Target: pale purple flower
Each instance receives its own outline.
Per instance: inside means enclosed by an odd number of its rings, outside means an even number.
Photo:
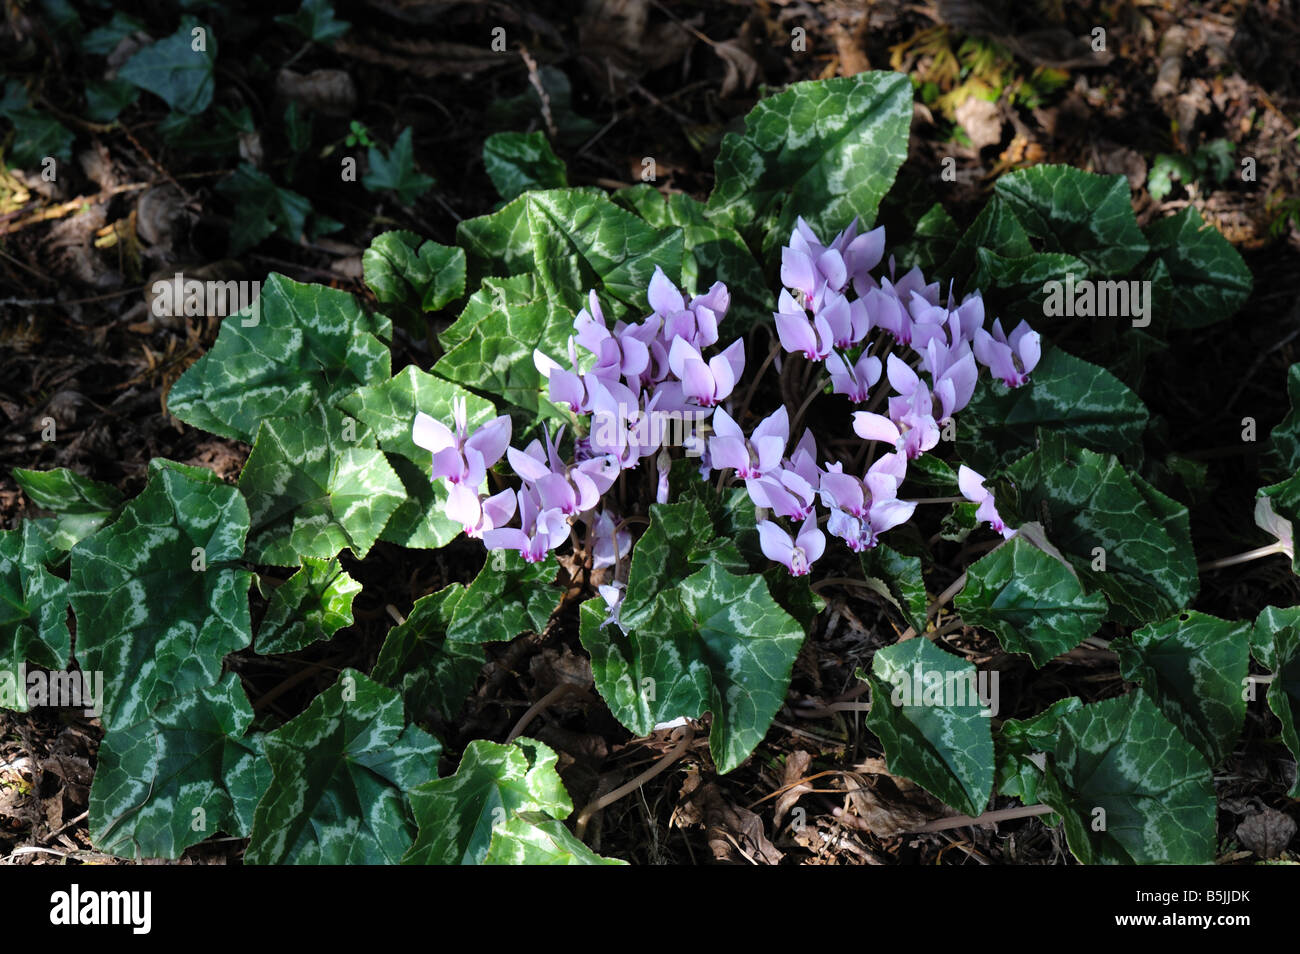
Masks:
[[[1029,375],[1037,364],[1041,354],[1040,335],[1032,330],[1023,320],[1009,336],[1004,335],[1000,321],[995,319],[992,333],[980,328],[975,334],[974,345],[974,356],[993,373],[1011,387],[1018,387],[1026,383]]]
[[[951,347],[946,347],[937,340],[931,340],[926,346],[923,356],[923,365],[930,373],[934,382],[933,393],[940,402],[942,412],[939,422],[945,422],[968,404],[973,394],[978,375],[978,367],[970,347],[964,340]]]
[[[673,340],[669,354],[669,364],[672,371],[681,382],[683,394],[704,407],[713,407],[730,395],[738,379],[743,371],[745,360],[743,339],[738,339],[720,354],[713,357],[706,363],[698,349],[682,336]]]
[[[797,520],[803,520],[813,512],[818,493],[817,487],[798,472],[781,465],[758,478],[746,482],[749,495],[755,505],[773,510],[777,515]]]
[[[625,594],[626,587],[624,583],[616,581],[612,583],[601,585],[597,587],[598,592],[606,604],[607,614],[601,624],[603,626],[612,624],[617,626],[626,634],[624,627],[619,618],[621,607]]]
[[[560,546],[569,536],[567,519],[558,510],[541,508],[538,500],[533,492],[526,489],[518,494],[521,528],[496,528],[484,531],[482,537],[485,547],[490,550],[510,549],[517,550],[528,563],[535,563],[545,559],[549,551]]]
[[[896,446],[900,440],[902,435],[897,425],[887,417],[879,414],[868,412],[854,412],[854,432],[864,440],[885,442],[892,447]]]
[[[834,335],[824,315],[818,314],[810,321],[805,310],[783,289],[778,301],[778,310],[774,315],[778,336],[784,350],[791,353],[803,353],[809,360],[820,361],[830,353],[834,344]]]
[[[890,283],[888,279],[884,279],[881,287],[871,289],[860,299],[867,314],[869,327],[878,327],[888,332],[901,343],[910,344],[912,320],[899,298],[896,290]]]
[[[715,436],[709,438],[709,451],[711,466],[719,471],[731,467],[742,480],[757,479],[780,464],[788,441],[789,431],[788,410],[783,406],[758,425],[748,440],[739,426],[724,409],[719,408],[713,413],[712,424]]]
[[[461,524],[466,534],[472,538],[481,538],[483,532],[505,526],[513,517],[516,510],[516,493],[510,488],[488,498],[463,483],[449,485],[447,499],[444,505],[444,513],[448,519]]]
[[[486,470],[499,461],[509,443],[511,435],[511,421],[507,415],[499,416],[477,428],[472,435],[467,433],[466,406],[463,397],[453,401],[453,415],[454,431],[425,413],[417,412],[412,431],[412,440],[418,446],[431,451],[433,455],[431,474],[433,478],[443,478],[454,484],[465,482],[476,488],[486,476]]]
[[[617,562],[625,561],[630,557],[633,543],[630,531],[625,528],[618,529],[616,539],[615,530],[617,523],[613,515],[608,510],[601,510],[592,525],[592,538],[591,547],[594,568],[613,566]]]
[[[984,477],[965,465],[961,465],[958,474],[958,485],[963,496],[968,500],[977,504],[976,518],[980,521],[989,523],[993,530],[1008,539],[1016,534],[1016,530],[1007,527],[996,509],[993,494],[984,487]]]
[[[823,554],[825,547],[825,536],[817,526],[815,515],[810,514],[804,521],[796,537],[792,540],[790,536],[776,524],[769,520],[758,522],[761,551],[770,559],[786,566],[792,576],[803,576],[808,574],[811,565]]]

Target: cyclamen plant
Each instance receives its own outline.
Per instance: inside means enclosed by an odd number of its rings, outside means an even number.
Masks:
[[[744,342],[740,338],[710,357],[732,298],[722,281],[689,300],[657,266],[647,290],[652,312],[639,322],[608,325],[594,289],[574,320],[567,368],[539,350],[533,357],[554,403],[567,407],[587,423],[568,462],[557,451],[563,429],[520,450],[508,446],[512,422],[503,414],[467,433],[463,403],[457,405],[451,427],[420,411],[413,422],[412,439],[433,454],[432,476],[448,485],[444,514],[491,550],[511,549],[535,564],[571,539],[578,546],[577,527],[589,553],[630,555],[631,540],[603,497],[621,473],[655,457],[657,502],[668,502],[670,459],[663,426],[636,426],[668,416],[712,424],[684,440],[706,481],[719,471],[743,482],[754,507],[799,525],[793,535],[769,518],[757,525],[763,553],[795,576],[805,576],[826,548],[821,524],[855,553],[876,547],[882,534],[912,518],[917,503],[897,497],[909,463],[938,444],[942,427],[970,402],[981,365],[1011,388],[1023,387],[1040,358],[1040,337],[1023,321],[1007,336],[996,318],[987,330],[982,296],[976,289],[957,302],[950,287],[947,297],[915,267],[899,278],[891,256],[887,277],[872,275],[884,256],[884,227],[859,235],[856,219],[826,246],[801,217],[782,255],[780,307],[773,315],[781,349],[827,365],[833,391],[868,409],[853,412],[853,431],[879,453],[859,477],[838,460],[819,463],[815,437],[806,428],[789,456],[791,413],[782,405],[746,435],[727,409],[745,366]],[[981,476],[962,464],[958,478],[962,495],[978,506],[977,517],[1008,539],[1015,531],[1006,527]],[[487,471],[505,456],[521,487],[486,495]],[[602,592],[614,621],[622,592],[611,587]],[[584,372],[577,347],[596,359]]]

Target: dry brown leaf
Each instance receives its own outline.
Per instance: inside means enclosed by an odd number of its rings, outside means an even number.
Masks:
[[[316,70],[306,74],[300,74],[283,68],[276,77],[277,94],[309,110],[331,116],[344,117],[351,115],[356,105],[357,94],[355,85],[350,74],[343,70],[327,69]]]
[[[802,750],[796,750],[789,755],[785,764],[782,786],[791,785],[806,776],[811,762],[811,754]],[[812,791],[813,787],[810,783],[800,782],[782,793],[777,800],[774,816],[774,828],[779,829],[785,815],[797,802],[801,795]]]
[[[1297,823],[1285,813],[1266,807],[1264,810],[1247,818],[1238,825],[1236,831],[1237,837],[1241,844],[1263,859],[1272,859],[1278,857],[1287,847],[1297,832]]]

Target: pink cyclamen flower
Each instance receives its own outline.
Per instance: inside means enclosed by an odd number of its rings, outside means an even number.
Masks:
[[[993,530],[1008,539],[1016,534],[1016,530],[1007,527],[996,509],[993,494],[984,487],[984,477],[965,465],[961,465],[958,474],[958,482],[961,493],[969,501],[978,504],[975,517],[980,521],[989,523]]]
[[[444,513],[448,519],[461,524],[466,534],[472,538],[481,538],[484,532],[502,527],[512,519],[516,510],[516,493],[510,488],[490,497],[480,494],[464,483],[450,485],[447,500],[444,505]]]
[[[484,546],[490,550],[510,549],[517,550],[528,563],[536,563],[546,558],[549,551],[557,548],[569,537],[568,522],[559,510],[542,508],[536,495],[526,487],[518,495],[521,528],[496,528],[482,532]]]
[[[756,479],[779,466],[788,442],[789,420],[787,409],[783,406],[758,425],[748,440],[739,426],[724,409],[720,408],[713,413],[712,425],[715,436],[708,438],[709,454],[712,467],[719,470],[731,467],[742,480]]]
[[[476,488],[486,476],[486,470],[499,461],[509,443],[511,434],[511,421],[508,415],[499,416],[477,428],[472,435],[467,432],[466,407],[463,397],[453,401],[453,415],[454,431],[424,412],[417,412],[412,431],[412,439],[415,444],[432,452],[433,458],[431,473],[432,478],[443,478],[454,484],[465,482]]]
[[[737,380],[743,372],[745,360],[743,339],[738,339],[720,354],[713,357],[706,363],[698,349],[682,336],[673,340],[669,353],[669,366],[681,383],[683,396],[697,402],[701,407],[713,407],[730,395]]]
[[[811,565],[823,554],[825,547],[825,536],[817,526],[815,514],[810,514],[804,521],[794,540],[775,523],[769,520],[760,521],[757,528],[760,536],[760,547],[767,557],[786,566],[792,576],[803,576],[808,574]]]
[[[825,317],[819,313],[810,321],[805,311],[788,292],[783,290],[778,301],[778,310],[774,315],[779,340],[784,350],[791,353],[803,353],[809,360],[820,361],[830,353],[834,344],[834,334]]]
[[[1008,337],[1004,334],[999,320],[994,320],[992,333],[982,329],[976,330],[974,342],[974,356],[993,373],[1011,387],[1019,387],[1025,383],[1041,357],[1041,342],[1039,334],[1031,330],[1027,322],[1022,321]]]

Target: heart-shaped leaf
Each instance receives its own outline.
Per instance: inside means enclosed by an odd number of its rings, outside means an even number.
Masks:
[[[166,700],[142,722],[109,732],[101,744],[89,802],[91,838],[98,849],[127,858],[178,858],[185,849],[218,832],[245,838],[251,830],[254,808],[271,781],[271,768],[261,752],[261,737],[245,735],[254,714],[233,672],[214,685]]]
[[[337,559],[327,560],[305,557],[300,569],[271,593],[266,613],[259,626],[256,637],[256,650],[263,655],[297,651],[319,640],[326,639],[339,630],[353,623],[352,602],[363,587],[342,569]]]
[[[483,160],[488,174],[502,199],[508,202],[523,193],[531,190],[564,188],[567,184],[567,171],[564,162],[556,157],[543,133],[502,132],[488,136],[483,147]]]
[[[274,777],[254,814],[246,864],[395,864],[411,846],[415,830],[408,815],[406,795],[435,776],[441,743],[415,725],[405,725],[400,695],[353,670],[344,669],[337,683],[319,695],[303,713],[265,737],[264,746]]]
[[[248,509],[235,487],[196,481],[173,469],[164,469],[151,478],[144,491],[125,506],[117,520],[77,545],[72,552],[68,594],[77,620],[76,655],[83,670],[105,674],[104,726],[110,730],[139,723],[163,700],[213,685],[220,675],[223,656],[248,645],[251,640],[249,589],[253,574],[240,566],[249,525]]]
[[[391,337],[391,323],[385,317],[366,315],[348,293],[321,285],[298,283],[274,273],[265,282],[259,299],[250,308],[224,319],[215,346],[184,373],[168,393],[168,411],[185,422],[224,437],[252,442],[263,419],[274,417],[298,417],[318,404],[333,404],[358,387],[390,376],[390,353],[382,340]]]

